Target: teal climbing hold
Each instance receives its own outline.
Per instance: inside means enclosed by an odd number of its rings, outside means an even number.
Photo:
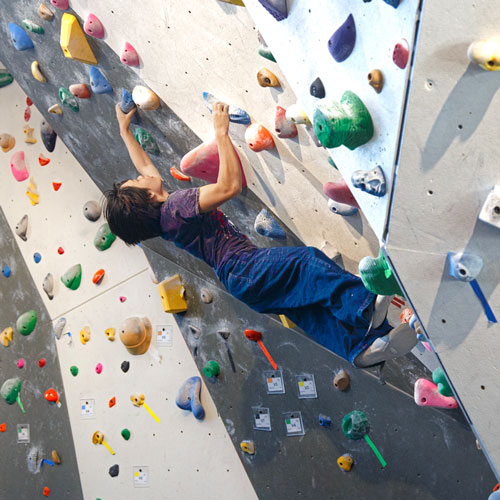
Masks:
[[[267,46],[262,45],[258,50],[259,55],[273,62],[276,62],[276,60],[271,51]]]
[[[141,146],[144,151],[150,154],[159,155],[160,151],[156,141],[152,135],[148,131],[138,126],[135,130],[135,139]]]
[[[359,264],[359,272],[364,285],[370,292],[380,295],[392,295],[397,294],[403,296],[403,294],[383,253],[381,248],[377,259],[370,256],[368,256],[362,259]]]
[[[14,79],[12,75],[7,71],[2,69],[0,69],[0,87],[4,87],[12,83]]]
[[[338,168],[335,163],[333,159],[330,156],[328,159],[328,163],[332,166],[337,170],[338,170]]]
[[[345,415],[342,421],[342,430],[345,436],[349,439],[354,440],[358,440],[362,438],[369,433],[370,429],[370,425],[368,420],[366,416],[363,412],[355,410]]]
[[[99,70],[99,69],[94,66],[90,67],[90,80],[92,91],[96,94],[103,94],[112,92],[112,87],[104,76]]]
[[[17,50],[21,51],[34,48],[33,43],[30,38],[22,28],[14,23],[9,23],[8,26],[12,42]]]
[[[133,109],[136,107],[131,94],[126,90],[122,88],[122,95],[120,104],[120,108],[123,113],[128,113]]]
[[[23,19],[22,23],[25,29],[31,32],[38,34],[44,34],[44,28],[39,25],[28,19]]]
[[[432,378],[437,387],[440,394],[447,397],[454,396],[450,386],[448,381],[441,367],[437,367],[432,373]]]
[[[286,234],[277,222],[272,216],[266,209],[262,209],[255,219],[254,228],[257,233],[267,237],[275,239],[282,240],[286,239]]]
[[[95,237],[94,241],[94,245],[98,250],[103,251],[109,248],[116,239],[116,237],[111,231],[108,223],[106,222],[99,228]]]
[[[36,325],[37,321],[37,316],[35,310],[31,310],[24,313],[18,318],[16,322],[16,326],[17,330],[21,335],[26,336],[32,333]]]
[[[68,89],[64,87],[60,87],[59,90],[59,96],[61,101],[63,105],[71,109],[72,111],[77,112],[79,111],[79,106],[78,102],[76,98]]]

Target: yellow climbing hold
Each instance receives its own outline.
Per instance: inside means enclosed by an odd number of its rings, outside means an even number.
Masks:
[[[68,58],[77,60],[84,63],[94,65],[98,63],[89,45],[85,35],[76,17],[68,13],[64,13],[61,20],[61,29],[60,44],[65,56]]]
[[[478,65],[482,68],[489,71],[496,71],[500,70],[500,38],[496,37],[490,39],[474,41],[468,48],[468,57],[470,61]]]
[[[255,446],[254,441],[248,440],[244,440],[240,442],[240,447],[242,451],[248,454],[253,455],[255,454]]]
[[[108,340],[113,341],[115,340],[115,328],[109,328],[105,330],[105,334],[108,339]]]
[[[226,3],[227,3],[239,6],[245,6],[242,0],[220,0],[222,1]]]
[[[0,335],[0,341],[5,347],[9,347],[9,342],[11,342],[13,337],[13,331],[12,327],[6,327]]]
[[[57,103],[48,108],[48,112],[54,114],[62,115],[63,113],[61,106]]]
[[[39,203],[39,194],[37,190],[37,186],[32,176],[31,178],[30,176],[29,183],[26,193],[32,204],[34,206]]]
[[[178,274],[161,282],[158,286],[163,307],[165,312],[172,313],[179,313],[187,310],[187,303],[185,297],[185,290],[181,282],[179,274]]]
[[[90,329],[88,326],[84,326],[84,327],[80,332],[80,339],[83,345],[84,344],[85,346],[86,343],[90,341],[91,333]]]
[[[294,323],[288,318],[285,315],[281,314],[279,316],[282,323],[286,328],[292,328],[296,327],[296,324]]]
[[[349,454],[345,454],[343,455],[337,459],[337,463],[342,470],[346,471],[350,471],[353,465],[353,459],[351,455]]]
[[[46,83],[47,79],[41,71],[39,65],[38,61],[34,61],[31,65],[31,69],[33,77],[38,81],[42,83]]]
[[[36,144],[37,140],[33,135],[34,129],[27,125],[23,127],[24,137],[24,142],[31,144]]]

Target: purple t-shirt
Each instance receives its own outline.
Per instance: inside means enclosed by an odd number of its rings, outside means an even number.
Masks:
[[[196,257],[202,259],[214,268],[220,267],[230,256],[239,251],[247,251],[256,248],[229,220],[219,209],[211,212],[200,214],[199,209],[199,188],[191,188],[173,192],[162,205],[160,222],[164,238],[174,242],[176,246],[184,249]]]

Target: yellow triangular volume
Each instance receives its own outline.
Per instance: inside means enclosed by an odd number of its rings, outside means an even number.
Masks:
[[[65,56],[85,63],[93,65],[97,64],[97,61],[87,41],[86,37],[75,16],[64,12],[61,22],[61,29],[60,44]]]

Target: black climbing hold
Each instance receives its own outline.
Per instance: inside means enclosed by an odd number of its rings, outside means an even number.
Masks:
[[[383,0],[384,2],[393,7],[396,8],[399,6],[400,2],[400,0]]]
[[[315,97],[321,99],[325,97],[325,90],[322,82],[320,78],[318,76],[312,83],[310,87],[310,94]]]
[[[128,372],[128,371],[130,367],[130,362],[128,361],[123,361],[121,365],[121,369],[124,373]]]
[[[48,152],[53,152],[55,147],[57,136],[56,132],[55,132],[47,121],[43,120],[41,123],[40,131],[42,140]]]
[[[118,464],[114,464],[114,465],[110,467],[108,472],[111,477],[115,477],[119,475],[119,466]]]

